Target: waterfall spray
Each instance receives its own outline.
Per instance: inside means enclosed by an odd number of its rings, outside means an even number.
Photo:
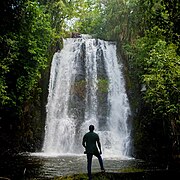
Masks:
[[[83,38],[68,38],[64,40],[64,46],[61,52],[56,52],[54,55],[51,66],[49,85],[49,91],[47,107],[46,106],[47,111],[44,142],[43,147],[43,152],[48,153],[52,153],[65,154],[69,153],[78,154],[83,154],[83,149],[81,144],[83,134],[88,131],[89,124],[93,124],[95,126],[95,130],[99,135],[101,140],[103,152],[105,156],[120,156],[118,157],[128,156],[130,137],[130,130],[127,121],[130,115],[130,109],[127,95],[125,89],[125,84],[122,71],[122,65],[118,60],[116,52],[116,44],[114,43],[92,38]]]

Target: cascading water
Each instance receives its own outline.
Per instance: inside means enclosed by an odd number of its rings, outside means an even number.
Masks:
[[[130,138],[130,131],[128,128],[127,121],[130,114],[130,110],[127,95],[125,89],[125,84],[122,72],[122,64],[119,64],[116,52],[116,44],[112,42],[109,42],[97,39],[83,37],[81,38],[68,38],[64,40],[64,47],[61,51],[55,53],[52,61],[49,86],[49,91],[47,107],[47,112],[44,143],[42,152],[47,153],[65,154],[69,153],[78,154],[83,154],[83,149],[81,144],[83,135],[87,132],[90,124],[95,125],[95,131],[99,134],[101,141],[104,156],[117,156],[122,157],[128,155]]]

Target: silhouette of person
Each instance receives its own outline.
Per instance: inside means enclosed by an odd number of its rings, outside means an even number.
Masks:
[[[103,161],[101,156],[102,152],[101,149],[101,145],[100,140],[98,134],[97,134],[93,132],[94,130],[94,125],[90,125],[89,128],[89,132],[84,135],[83,139],[82,144],[85,149],[85,152],[83,153],[87,154],[87,168],[89,180],[92,180],[92,176],[91,171],[92,161],[93,155],[97,157],[99,161],[99,166],[100,164],[101,170],[102,172],[106,172],[105,171],[103,164]],[[99,147],[99,151],[98,149]]]

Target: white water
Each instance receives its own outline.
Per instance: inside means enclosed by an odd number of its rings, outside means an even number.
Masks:
[[[130,114],[130,110],[128,100],[125,89],[125,84],[122,72],[122,64],[118,64],[118,61],[116,53],[116,44],[101,40],[97,40],[89,38],[69,38],[64,40],[64,48],[59,52],[55,53],[52,61],[49,85],[49,93],[48,97],[46,122],[44,143],[42,151],[47,154],[83,154],[83,149],[81,144],[84,133],[88,132],[88,128],[90,124],[95,125],[95,131],[99,134],[101,141],[104,156],[109,157],[117,156],[120,157],[127,157],[128,155],[130,140],[130,131],[128,128],[127,121]],[[108,81],[107,110],[108,111],[106,119],[106,123],[102,123],[100,117],[101,115],[98,111],[98,106],[102,105],[98,101],[97,93],[98,89],[98,73],[100,57],[104,65],[104,73],[106,74]],[[82,70],[84,67],[84,81],[80,80],[78,82],[85,82],[85,91],[81,93],[85,93],[84,101],[84,116],[78,118],[68,109],[72,108],[70,103],[73,96],[73,89],[76,79],[79,74],[83,74]],[[78,109],[79,104],[78,103],[74,109]],[[97,54],[101,51],[101,57]],[[79,68],[80,63],[83,68]]]

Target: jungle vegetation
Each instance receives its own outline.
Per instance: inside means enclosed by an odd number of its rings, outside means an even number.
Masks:
[[[127,90],[131,104],[133,113],[132,130],[133,144],[132,155],[139,158],[150,159],[157,158],[161,155],[169,160],[179,155],[180,139],[180,119],[179,112],[180,104],[179,100],[180,90],[180,34],[179,30],[180,18],[180,0],[76,0],[2,0],[0,8],[1,17],[0,22],[0,125],[1,132],[0,139],[0,144],[2,152],[7,152],[11,149],[16,150],[21,150],[34,151],[38,141],[40,141],[42,132],[43,122],[37,127],[32,125],[41,118],[44,107],[42,103],[42,97],[47,93],[43,85],[44,74],[48,74],[48,71],[53,53],[58,49],[62,48],[62,38],[70,37],[71,32],[78,32],[86,34],[90,34],[98,38],[111,41],[116,41],[123,57],[126,71],[125,74],[127,81]],[[13,142],[9,144],[9,139]]]

